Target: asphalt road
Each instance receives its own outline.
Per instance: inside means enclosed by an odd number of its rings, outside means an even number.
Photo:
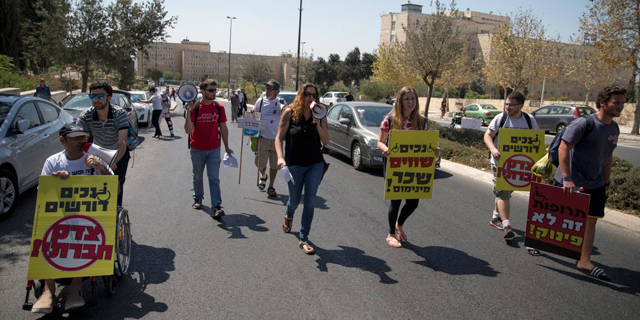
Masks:
[[[242,178],[238,184],[239,169],[221,168],[223,206],[227,214],[221,221],[214,220],[208,207],[203,211],[192,210],[191,166],[180,106],[173,115],[177,138],[152,139],[153,131],[140,133],[146,139],[136,151],[125,184],[124,204],[130,211],[134,238],[131,273],[119,282],[114,297],[107,297],[103,284],[99,281],[98,304],[72,313],[72,317],[92,319],[152,318],[157,319],[288,319],[292,318],[341,319],[638,319],[640,296],[640,235],[603,223],[598,225],[594,261],[608,272],[614,282],[595,280],[577,271],[572,260],[553,255],[529,256],[523,246],[523,232],[527,198],[517,196],[512,199],[512,220],[518,236],[509,246],[502,238],[502,233],[487,225],[493,206],[491,186],[455,172],[437,171],[432,199],[424,199],[405,225],[410,244],[403,248],[392,248],[386,244],[388,202],[383,200],[383,181],[380,170],[354,171],[346,157],[332,153],[325,157],[331,166],[320,187],[310,239],[318,253],[308,257],[296,245],[302,207],[296,211],[292,234],[282,233],[281,225],[287,199],[286,186],[280,175],[276,182],[277,198],[270,199],[255,186],[256,171],[246,138],[241,146],[240,130],[232,123],[230,143],[238,157],[243,149]],[[36,319],[40,316],[21,310],[25,291],[27,262],[36,196],[36,188],[23,195],[14,216],[0,225],[0,289],[6,297],[0,301],[0,319]],[[85,296],[89,291],[89,283],[84,282]],[[204,204],[209,207],[210,201],[206,192]]]
[[[617,147],[614,151],[614,155],[628,161],[633,164],[634,168],[640,166],[640,142],[631,140],[625,141],[621,139],[618,143]],[[447,126],[448,127],[451,123],[451,118],[445,118],[445,120],[439,120],[439,116],[430,116],[430,119],[434,121],[443,126]],[[551,143],[555,136],[555,134],[545,134],[545,142],[548,146]],[[487,131],[487,126],[481,127],[483,131]]]

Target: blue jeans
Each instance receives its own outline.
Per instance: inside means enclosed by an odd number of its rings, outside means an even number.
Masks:
[[[212,150],[199,150],[191,148],[190,151],[193,168],[193,184],[194,190],[193,199],[204,199],[203,180],[203,175],[205,164],[207,168],[207,174],[209,182],[210,195],[213,208],[221,204],[221,193],[219,175],[219,170],[221,162],[220,152],[220,148]]]
[[[295,183],[288,182],[289,196],[286,212],[287,217],[293,218],[294,213],[300,203],[302,192],[304,186],[304,196],[303,209],[301,221],[300,236],[300,241],[307,241],[307,237],[311,228],[314,212],[314,204],[317,191],[321,180],[324,167],[323,161],[308,167],[296,166],[292,166],[288,167]]]

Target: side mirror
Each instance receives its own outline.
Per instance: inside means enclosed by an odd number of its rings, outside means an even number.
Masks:
[[[347,125],[347,126],[351,124],[351,120],[348,118],[340,118],[339,121],[342,124]]]
[[[21,134],[28,130],[30,126],[30,120],[26,119],[22,119],[17,122],[14,129],[17,133]]]

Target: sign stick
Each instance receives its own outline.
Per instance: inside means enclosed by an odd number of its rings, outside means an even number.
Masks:
[[[238,183],[240,184],[241,179],[242,163],[242,159],[244,142],[244,135],[245,134],[241,135],[241,144],[240,153],[239,170],[239,178]]]

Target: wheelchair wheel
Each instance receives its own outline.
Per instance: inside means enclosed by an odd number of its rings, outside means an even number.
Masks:
[[[118,218],[116,226],[115,268],[114,275],[119,278],[127,273],[130,261],[131,247],[131,239],[130,222],[127,209],[122,208],[118,214]]]
[[[41,296],[44,289],[44,280],[34,280],[32,284],[33,293],[36,300]]]
[[[103,276],[103,279],[104,283],[107,293],[108,296],[112,296],[115,294],[116,288],[117,279],[113,276]]]

